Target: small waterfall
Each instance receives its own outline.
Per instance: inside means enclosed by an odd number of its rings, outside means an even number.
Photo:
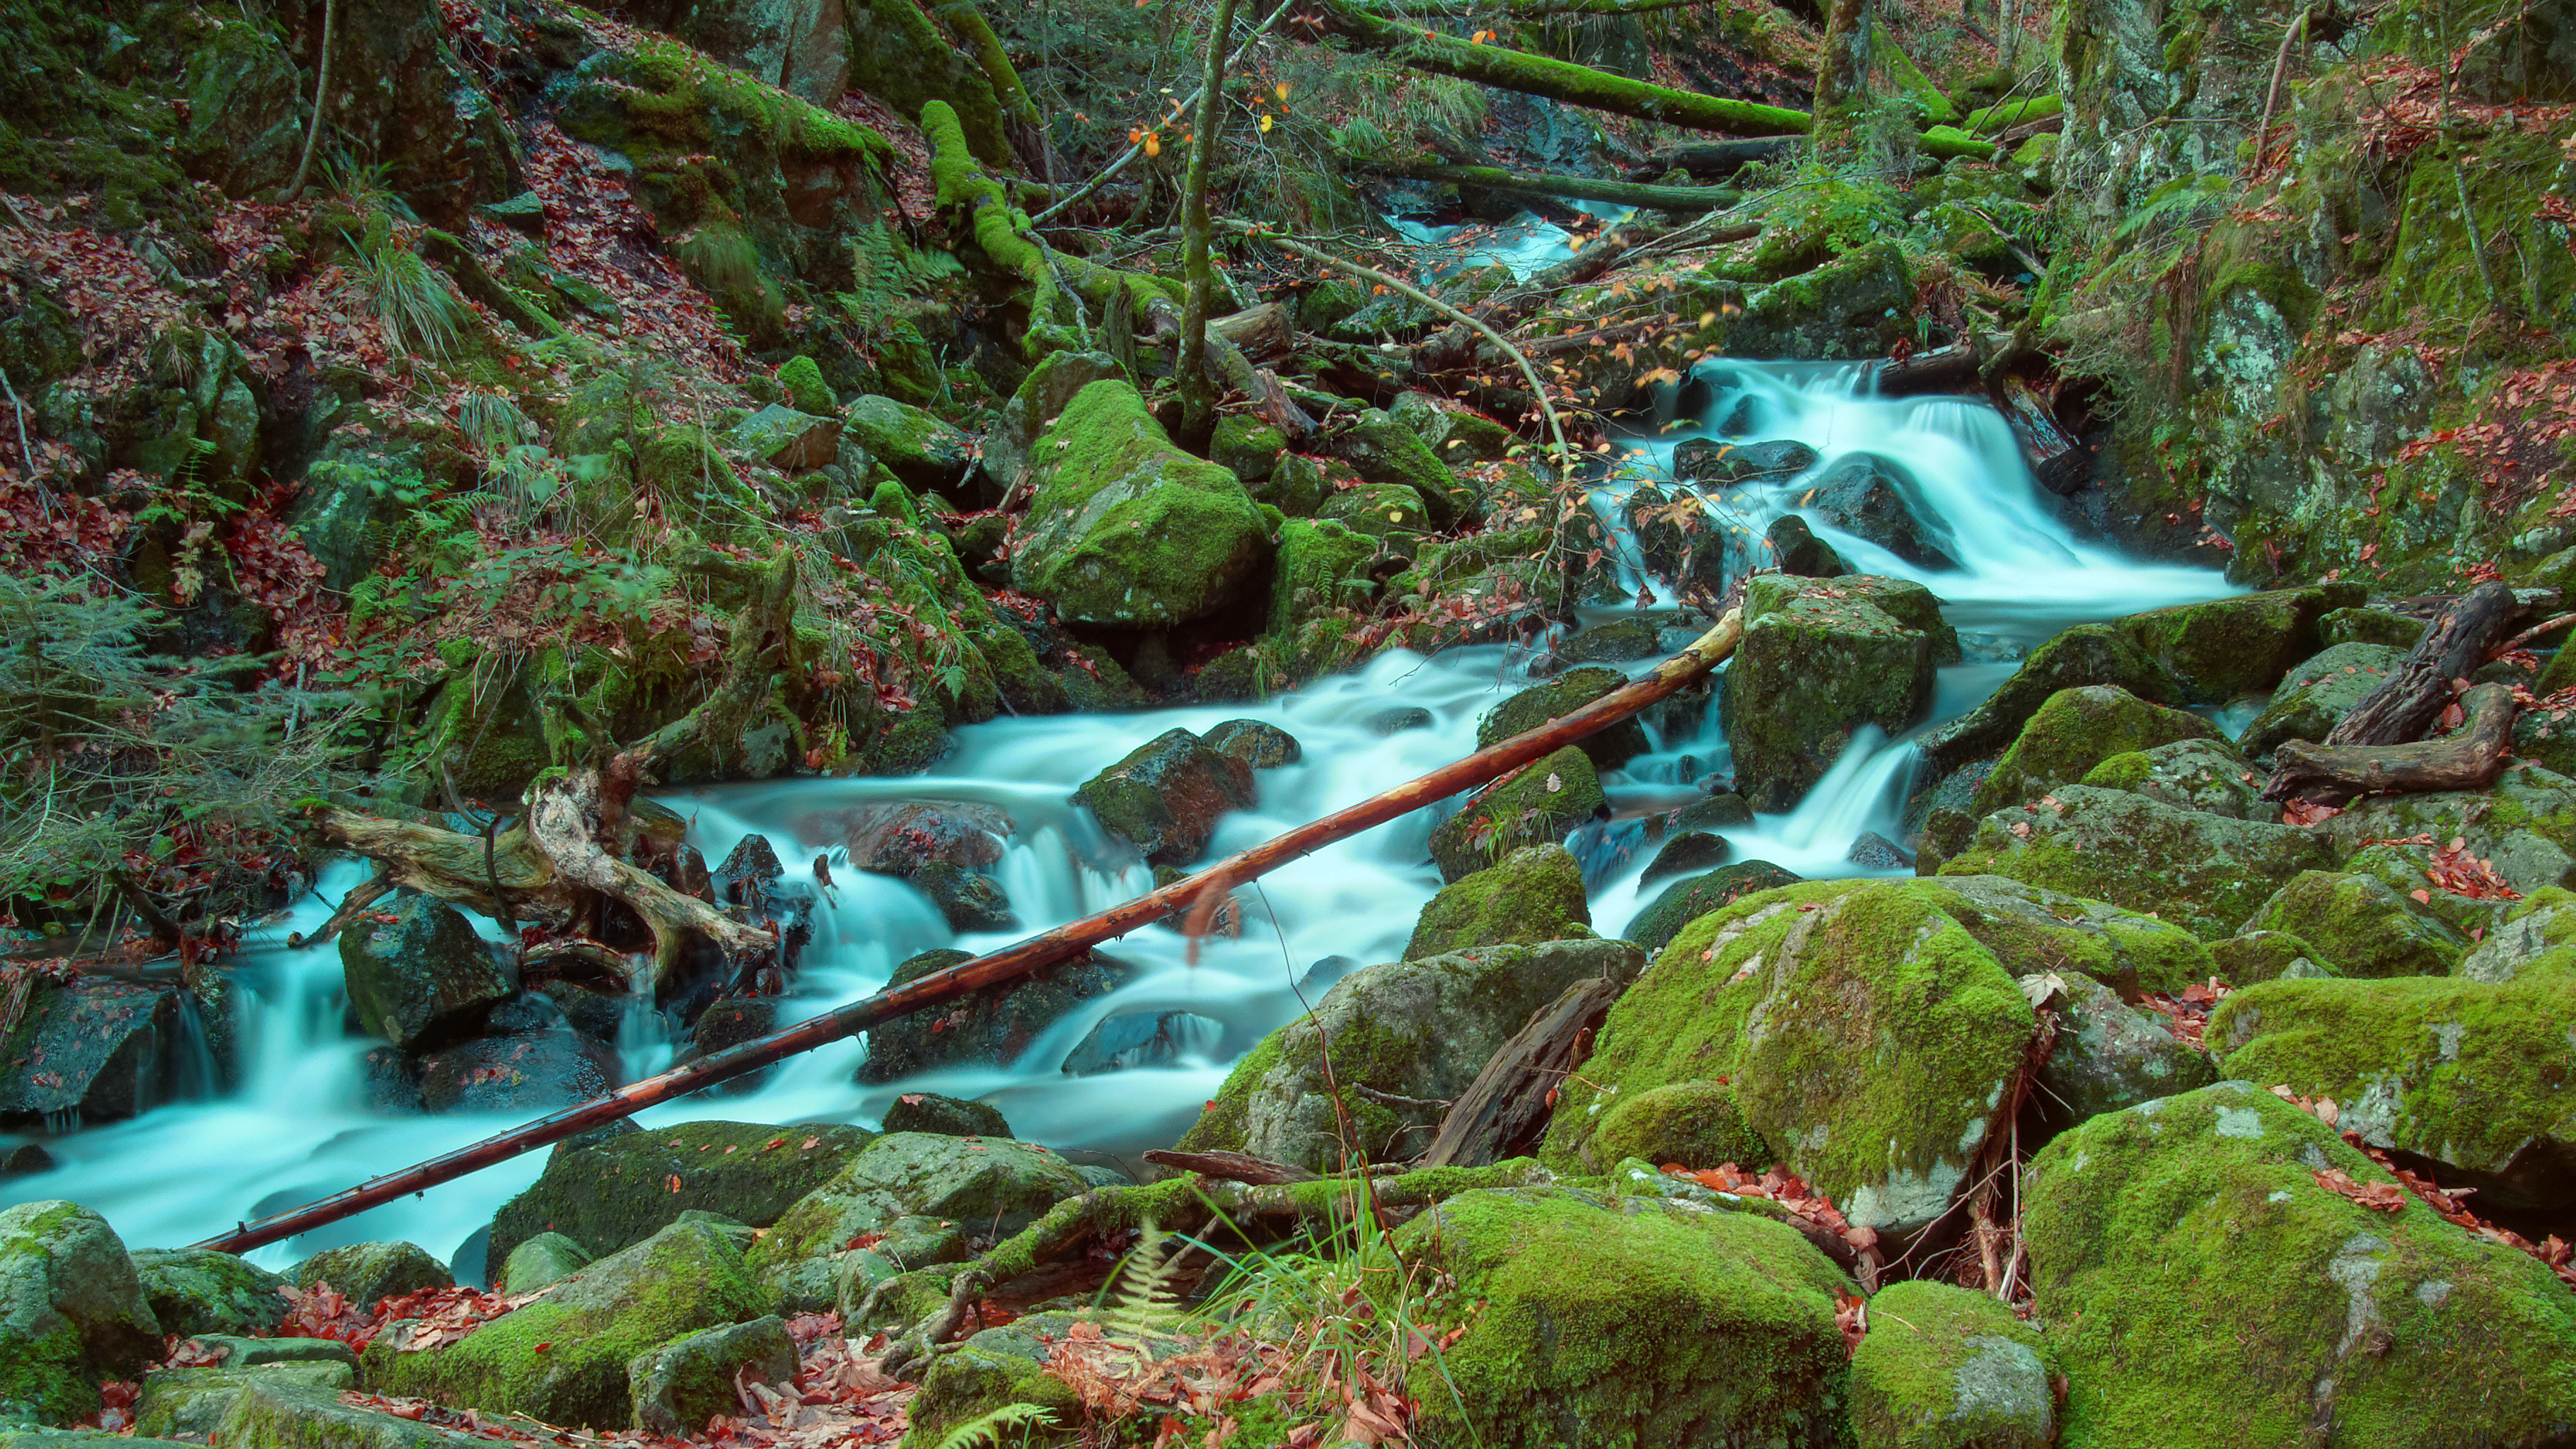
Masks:
[[[1256,707],[1192,706],[1122,715],[1000,719],[957,731],[957,749],[932,775],[892,779],[795,779],[667,795],[710,861],[758,833],[796,875],[823,855],[834,881],[779,1019],[800,1020],[880,988],[902,960],[931,947],[988,950],[1142,894],[1152,875],[1069,800],[1074,787],[1160,732],[1248,716],[1281,726],[1303,743],[1300,762],[1259,774],[1260,803],[1220,822],[1210,858],[1244,848],[1472,752],[1478,716],[1527,682],[1525,652],[1480,646],[1427,659],[1401,651]],[[871,1087],[852,1080],[864,1044],[846,1041],[779,1064],[751,1093],[671,1103],[641,1116],[646,1127],[703,1117],[875,1122],[901,1091],[931,1090],[993,1101],[1022,1136],[1062,1148],[1124,1152],[1176,1138],[1244,1052],[1356,965],[1395,959],[1440,879],[1425,857],[1434,808],[1326,848],[1242,889],[1245,930],[1204,944],[1195,966],[1174,930],[1148,927],[1104,948],[1131,968],[1124,984],[1056,1022],[1010,1068],[949,1071]],[[1884,399],[1857,392],[1857,367],[1731,364],[1704,365],[1688,389],[1667,389],[1665,427],[1641,431],[1592,498],[1607,520],[1642,481],[1671,490],[1672,453],[1687,438],[1802,441],[1819,455],[1813,467],[1711,499],[1757,536],[1840,460],[1862,452],[1899,461],[1957,550],[1960,569],[1928,573],[1804,510],[1811,527],[1858,567],[1924,581],[1969,640],[1971,662],[1941,671],[1935,719],[1969,709],[2006,677],[2018,652],[2069,624],[2228,592],[2214,573],[2133,562],[2068,534],[2042,502],[2001,419],[1978,404],[1946,398]],[[8,1201],[68,1196],[105,1212],[131,1247],[177,1246],[517,1125],[516,1116],[392,1116],[369,1105],[366,1041],[347,1036],[337,951],[284,949],[289,930],[311,930],[365,871],[340,863],[286,916],[258,933],[233,971],[242,988],[240,1083],[227,1097],[167,1104],[133,1121],[66,1133],[46,1142],[59,1167],[5,1184]],[[1018,931],[960,935],[908,884],[850,869],[830,816],[892,801],[958,801],[993,807],[1012,823],[996,873],[1020,918]],[[1597,930],[1617,932],[1665,883],[1639,891],[1649,818],[1699,798],[1698,780],[1730,768],[1717,710],[1675,711],[1651,723],[1651,752],[1604,778],[1618,820],[1581,834]],[[1856,740],[1794,811],[1725,830],[1733,859],[1765,859],[1807,877],[1864,873],[1844,858],[1864,830],[1894,837],[1912,755],[1902,741]],[[398,1236],[453,1255],[544,1165],[533,1153],[253,1256],[272,1267],[337,1243]],[[639,1076],[669,1065],[674,1047],[659,1016],[638,1004],[621,1035],[623,1069]],[[1382,717],[1394,706],[1418,707],[1428,725],[1384,733]],[[1633,542],[1613,532],[1629,588],[1642,580]]]

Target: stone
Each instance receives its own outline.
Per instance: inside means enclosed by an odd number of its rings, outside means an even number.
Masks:
[[[781,1317],[769,1315],[746,1322],[702,1330],[638,1354],[627,1366],[632,1422],[637,1429],[653,1434],[676,1435],[703,1432],[714,1415],[739,1413],[742,1403],[737,1382],[791,1385],[798,1369],[798,1353]]]
[[[1321,463],[1311,457],[1289,454],[1277,459],[1266,479],[1248,486],[1255,503],[1277,508],[1289,520],[1313,519],[1335,490],[1333,482]]]
[[[1226,1028],[1220,1021],[1188,1011],[1150,1011],[1116,1012],[1104,1017],[1066,1056],[1059,1070],[1066,1076],[1088,1076],[1143,1067],[1180,1064],[1185,1057],[1207,1058],[1225,1040]],[[1322,988],[1308,986],[1310,993]]]
[[[2373,795],[2357,799],[2318,828],[2346,864],[2378,844],[2426,836],[2444,850],[2455,839],[2466,862],[2479,862],[2509,889],[2528,895],[2547,887],[2576,882],[2576,781],[2523,761],[2508,764],[2486,790]],[[2426,884],[2419,880],[2400,889],[2410,891]]]
[[[2048,700],[2064,689],[2095,685],[2114,685],[2151,704],[2178,705],[2184,702],[2184,688],[2174,676],[2127,635],[2109,625],[2095,624],[2070,627],[2031,651],[2014,673],[1976,708],[1925,735],[1921,748],[1936,769],[1951,770],[1977,757],[2006,747]]]
[[[121,1241],[103,1218],[75,1203],[34,1200],[0,1211],[0,1422],[23,1418],[63,1425],[100,1409],[99,1381],[131,1377],[159,1353],[161,1331]]]
[[[2449,975],[2465,953],[2469,942],[2434,914],[2373,876],[2309,870],[2289,880],[2248,919],[2238,935],[2269,931],[2292,933],[2306,943],[2317,960],[2338,976],[2352,978]]]
[[[1855,1449],[2048,1449],[2057,1442],[2056,1367],[2041,1333],[1992,1296],[1934,1281],[1905,1281],[1883,1287],[1869,1302],[1871,1330],[1852,1351],[1850,1411]]]
[[[0,1038],[0,1121],[33,1123],[75,1112],[85,1121],[108,1121],[134,1116],[171,1096],[173,1057],[180,1040],[180,1015],[176,993],[166,987],[88,978],[64,984],[32,980],[24,1012]]]
[[[2360,585],[2346,582],[2235,596],[2207,602],[2174,606],[2125,616],[2112,625],[2179,681],[2191,703],[2227,703],[2242,695],[2269,692],[2301,661],[2314,657],[2323,647],[2318,621],[2328,612],[2362,604],[2365,592]]]
[[[1210,439],[1208,458],[1230,470],[1248,488],[1270,479],[1287,448],[1286,436],[1277,428],[1257,418],[1241,414],[1225,414],[1218,419]]]
[[[2069,1444],[2154,1444],[2169,1449],[2242,1449],[2303,1441],[2362,1445],[2422,1442],[2431,1430],[2445,1442],[2540,1445],[2564,1434],[2576,1410],[2576,1301],[2536,1259],[2451,1228],[2331,1128],[2248,1082],[2228,1082],[2099,1117],[2049,1143],[2028,1164],[2022,1207],[2036,1312],[2068,1386],[2062,1437]],[[2395,1192],[2396,1212],[2377,1212],[2329,1188],[2323,1172]]]
[[[1629,681],[1621,671],[1601,666],[1589,666],[1571,670],[1549,681],[1522,690],[1486,712],[1478,721],[1477,745],[1480,750],[1563,717],[1625,686]],[[1576,744],[1599,770],[1617,769],[1648,749],[1649,743],[1641,725],[1633,717],[1588,736]]]
[[[1414,545],[1430,528],[1431,513],[1420,491],[1399,484],[1365,483],[1337,490],[1324,500],[1315,514],[1319,520],[1338,523],[1358,535],[1375,540],[1410,556]]]
[[[2419,642],[2427,627],[2423,621],[2387,611],[2364,607],[2333,609],[2319,619],[2319,635],[2329,649],[2342,644],[2377,645],[2409,652]]]
[[[1795,514],[1783,514],[1772,522],[1765,534],[1765,542],[1775,566],[1784,574],[1818,578],[1831,578],[1851,572],[1845,560],[1829,545],[1815,535],[1803,518]]]
[[[933,1093],[904,1093],[884,1111],[883,1130],[887,1133],[925,1133],[963,1137],[1011,1137],[1011,1132],[1003,1113],[990,1103],[956,1098]]]
[[[824,467],[839,461],[842,424],[835,418],[813,416],[784,405],[766,405],[732,429],[731,442],[737,450],[784,472],[797,473]]]
[[[1672,465],[1675,479],[1705,490],[1729,490],[1750,483],[1779,484],[1815,466],[1821,460],[1816,450],[1794,439],[1775,439],[1748,443],[1726,444],[1703,438],[1690,438],[1675,446]]]
[[[1523,770],[1432,830],[1428,849],[1444,880],[1453,883],[1494,864],[1524,845],[1560,844],[1575,826],[1607,812],[1607,801],[1590,760],[1579,746],[1567,745]]]
[[[1920,496],[1920,487],[1899,463],[1872,455],[1857,453],[1836,464],[1815,481],[1810,507],[1825,522],[1880,547],[1912,566],[1934,570],[1954,570],[1960,567],[1949,530]]]
[[[1131,973],[1123,962],[1096,951],[1089,951],[1008,985],[984,990],[953,1003],[940,1013],[915,1013],[880,1024],[868,1032],[868,1052],[854,1074],[859,1083],[873,1085],[940,1068],[1005,1066],[1017,1060],[1025,1048],[1048,1026],[1082,1003],[1114,991]],[[954,949],[935,949],[900,962],[888,983],[899,986],[972,957]]]
[[[2057,787],[2076,784],[2105,759],[2183,740],[2219,740],[2218,732],[2196,715],[2146,702],[2115,686],[2089,686],[2059,691],[2038,710],[1975,793],[1968,813],[1981,817],[2038,799]]]
[[[2327,840],[2298,827],[2184,811],[2128,792],[2077,785],[2061,787],[2047,800],[1995,812],[1979,820],[1969,848],[1941,864],[1940,875],[2003,875],[2067,894],[2098,900],[2181,924],[2205,940],[2226,939],[2280,885],[2304,870],[2328,868],[2333,862]]]
[[[1496,1449],[1540,1449],[1560,1445],[1614,1446],[1829,1443],[1841,1438],[1848,1371],[1832,1305],[1851,1285],[1827,1257],[1788,1226],[1765,1217],[1642,1196],[1608,1198],[1560,1186],[1464,1191],[1418,1216],[1396,1234],[1397,1251],[1458,1283],[1443,1321],[1455,1316],[1465,1334],[1440,1357],[1441,1376],[1451,1389],[1420,1394],[1419,1431],[1428,1442],[1473,1442]]]
[[[851,30],[841,0],[716,0],[712,3],[669,4],[666,14],[655,14],[653,0],[629,8],[641,12],[707,56],[820,107],[837,103],[851,84]]]
[[[1238,595],[1270,552],[1269,529],[1232,473],[1179,451],[1149,414],[1134,387],[1119,381],[1100,381],[1083,388],[1032,448],[1034,487],[1024,532],[1011,560],[1014,588],[1053,603],[1066,621],[1118,627],[1166,627],[1206,616]]]
[[[1455,1098],[1529,1017],[1577,982],[1605,976],[1624,981],[1643,964],[1643,953],[1628,943],[1594,939],[1490,947],[1365,968],[1340,979],[1317,1003],[1311,1015],[1273,1032],[1239,1062],[1180,1145],[1183,1151],[1237,1151],[1322,1172],[1339,1170],[1346,1155],[1391,1162],[1418,1152],[1440,1119],[1435,1104]],[[1342,1099],[1337,1114],[1324,1067],[1327,1041]],[[1361,1087],[1425,1105],[1398,1107],[1354,1090]],[[1358,1140],[1344,1143],[1339,1123],[1346,1116]]]
[[[342,1361],[283,1362],[251,1367],[227,1364],[217,1367],[149,1370],[144,1376],[134,1408],[134,1423],[138,1433],[202,1438],[217,1432],[245,1389],[255,1384],[315,1389],[334,1394],[356,1388],[355,1368],[343,1349]]]
[[[1219,755],[1235,760],[1254,770],[1274,768],[1296,763],[1302,758],[1302,747],[1295,737],[1280,727],[1258,720],[1236,719],[1222,722],[1203,732],[1200,737],[1203,744]]]
[[[1844,857],[1845,861],[1868,871],[1895,871],[1912,870],[1914,858],[1895,842],[1873,831],[1864,831],[1856,838]]]
[[[421,1104],[429,1112],[467,1111],[520,1113],[548,1110],[605,1095],[618,1084],[623,1069],[614,1048],[567,1026],[537,1033],[483,1038],[458,1044],[425,1057],[421,1064]]]
[[[1647,907],[1637,913],[1622,933],[1624,938],[1651,951],[1660,950],[1689,923],[1744,897],[1798,882],[1802,878],[1767,861],[1749,860],[1727,865],[1666,887]]]
[[[263,1373],[243,1375],[222,1417],[209,1436],[212,1443],[258,1445],[265,1449],[464,1449],[491,1444],[492,1440],[344,1402],[342,1390],[324,1383],[302,1382]]]
[[[1174,728],[1130,752],[1125,758],[1090,778],[1074,792],[1075,802],[1088,808],[1106,831],[1134,846],[1151,865],[1184,865],[1201,857],[1213,837],[1218,819],[1227,812],[1256,803],[1251,768],[1241,760],[1219,753],[1186,729]]]
[[[2237,736],[2237,748],[2250,759],[2268,756],[2285,739],[2323,742],[2334,725],[2369,693],[2381,685],[2406,655],[2405,649],[2364,643],[2337,643],[2291,668],[2266,706]]]
[[[1086,1192],[1088,1185],[1065,1159],[1044,1148],[1000,1138],[959,1137],[936,1133],[908,1132],[886,1134],[847,1162],[835,1176],[792,1205],[751,1249],[750,1266],[761,1271],[798,1259],[823,1258],[846,1250],[852,1239],[910,1217],[944,1220],[996,1241],[1021,1230],[1060,1200]]]
[[[1639,1159],[1646,1162],[1706,1168],[1730,1162],[1757,1170],[1773,1165],[1773,1153],[1746,1119],[1731,1084],[1695,1079],[1669,1083],[1618,1097],[1602,1115],[1586,1149],[1597,1160]]]
[[[702,1330],[755,1319],[767,1310],[765,1296],[729,1235],[708,1222],[678,1222],[558,1283],[546,1297],[486,1323],[464,1338],[406,1352],[419,1320],[402,1320],[384,1327],[362,1357],[363,1379],[374,1392],[431,1399],[489,1414],[524,1413],[553,1424],[625,1429],[634,1423],[629,1365],[648,1350]]]
[[[598,1142],[557,1144],[538,1180],[498,1209],[490,1226],[487,1260],[508,1263],[519,1245],[548,1232],[561,1232],[591,1255],[612,1254],[644,1240],[690,1210],[717,1209],[755,1227],[771,1226],[788,1207],[833,1175],[877,1134],[849,1125],[805,1123],[785,1126],[721,1121],[699,1121],[618,1134]]]
[[[1505,459],[1518,439],[1511,429],[1482,414],[1445,403],[1423,392],[1409,391],[1402,394],[1385,410],[1417,435],[1434,456],[1447,465],[1476,462],[1496,462]]]
[[[548,1230],[512,1247],[494,1286],[503,1296],[515,1296],[533,1291],[567,1277],[596,1260],[593,1255],[571,1236]]]
[[[982,440],[982,460],[989,475],[1007,489],[1031,476],[1034,460],[1032,454],[1038,438],[1084,388],[1095,382],[1126,379],[1126,372],[1109,353],[1057,351],[1040,360],[1017,387]]]
[[[1702,830],[1686,830],[1667,838],[1638,878],[1639,887],[1677,875],[1705,872],[1725,863],[1731,853],[1731,847],[1724,837]]]
[[[366,1032],[406,1050],[469,1033],[488,1009],[513,995],[515,989],[491,950],[459,910],[433,897],[405,890],[381,913],[393,916],[390,922],[370,919],[340,934],[339,947],[350,1004]]]
[[[842,409],[839,424],[849,440],[908,487],[922,492],[947,493],[961,488],[976,465],[975,441],[957,428],[923,410],[881,395],[862,395]]]
[[[287,1305],[277,1290],[287,1282],[283,1277],[232,1255],[207,1249],[135,1250],[129,1257],[162,1333],[192,1338],[209,1334],[259,1336],[273,1333],[284,1320]]]
[[[1864,726],[1893,738],[1918,722],[1931,706],[1936,651],[1930,634],[1906,625],[1836,582],[1825,583],[1765,576],[1748,586],[1744,605],[1745,631],[1727,671],[1721,713],[1737,766],[1740,790],[1757,811],[1786,811],[1823,777]]]
[[[2076,783],[2099,788],[2125,790],[2182,810],[2203,812],[2238,819],[2265,820],[2277,817],[2279,808],[2260,799],[2266,776],[2223,740],[2194,738],[2174,741],[2144,750],[2111,755],[2090,769]]]
[[[1558,670],[1577,665],[1613,663],[1656,657],[1664,653],[1656,626],[1647,619],[1631,617],[1585,628],[1558,641],[1550,652],[1549,663]]]
[[[927,897],[953,931],[962,933],[1016,930],[1020,920],[1003,886],[991,876],[973,872],[944,861],[931,861],[912,875],[911,883]]]
[[[283,1276],[298,1289],[311,1289],[326,1283],[354,1304],[371,1311],[382,1299],[405,1296],[419,1289],[453,1287],[454,1280],[445,1264],[408,1240],[360,1243],[318,1252],[291,1266]]]
[[[2081,974],[2052,974],[2060,1020],[2057,1038],[2040,1070],[2033,1099],[2051,1133],[2145,1101],[2207,1086],[2218,1079],[2209,1055],[2177,1039],[2161,1015],[2127,1006],[2115,990]]]
[[[1372,734],[1381,737],[1387,737],[1412,730],[1431,728],[1436,722],[1435,717],[1426,709],[1416,706],[1391,706],[1373,712],[1362,721],[1362,726]]]
[[[2337,974],[2319,958],[2323,955],[2294,934],[2280,931],[2257,931],[2210,943],[2210,953],[2220,979],[2235,988],[2280,978],[2300,979],[2332,976]]]
[[[2516,907],[2503,923],[2480,939],[2460,960],[2456,973],[2465,980],[2499,983],[2527,977],[2576,976],[2576,894],[2558,886],[2537,891]]]
[[[1086,1411],[1072,1385],[1045,1370],[1055,1342],[1069,1336],[1076,1319],[1064,1313],[1034,1313],[1003,1326],[981,1329],[932,1361],[907,1409],[912,1438],[927,1444],[943,1443],[967,1425],[1009,1405],[1031,1406],[1052,1413],[1054,1425],[1068,1426],[1081,1422]],[[1029,1443],[1052,1442],[1032,1433]]]
[[[2576,1196],[2576,1100],[2571,1100],[2568,1065],[2576,1031],[2576,997],[2563,978],[2538,977],[2499,984],[2437,977],[2382,980],[2273,980],[2233,992],[2213,1014],[2204,1033],[2229,1074],[2335,1100],[2342,1111],[2337,1125],[2374,1146],[2404,1151],[2444,1166],[2434,1177],[2446,1186],[2476,1186],[2482,1211],[2557,1210]]]
[[[1475,491],[1460,481],[1415,431],[1384,410],[1364,409],[1328,441],[1332,451],[1349,463],[1363,483],[1404,486],[1419,496],[1433,526],[1447,527],[1464,520],[1479,507]]]
[[[1408,961],[1484,946],[1527,943],[1588,936],[1590,919],[1580,865],[1562,845],[1543,845],[1519,848],[1495,865],[1445,886],[1422,910],[1402,958]]]

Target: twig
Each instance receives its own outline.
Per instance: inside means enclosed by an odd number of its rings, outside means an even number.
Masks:
[[[4,368],[0,368],[0,388],[5,388],[15,413],[18,439],[22,463],[27,480],[36,493],[42,510],[49,523],[53,519],[51,494],[38,476],[25,425],[25,406],[17,394]]]
[[[2576,612],[2559,615],[2532,626],[2493,648],[2486,657],[2491,661],[2522,648],[2538,637],[2576,622]]]
[[[2309,21],[2310,11],[2304,7],[2291,23],[2277,52],[2267,88],[2263,112],[2254,137],[2254,151],[2248,165],[2248,176],[2260,170],[2268,145],[2268,137],[2291,50],[2303,34]]]
[[[1032,229],[1043,224],[1110,181],[1143,153],[1142,141],[1132,144],[1090,180],[1067,194],[1029,221]],[[1282,3],[1246,37],[1243,44],[1227,57],[1226,65],[1229,69],[1243,60],[1263,34],[1298,7],[1288,3]],[[1185,113],[1200,100],[1200,91],[1194,91],[1177,103],[1177,111]]]
[[[308,949],[328,941],[377,900],[394,888],[394,881],[389,873],[381,869],[373,878],[348,892],[332,915],[311,935],[290,934],[288,941],[289,948]]]

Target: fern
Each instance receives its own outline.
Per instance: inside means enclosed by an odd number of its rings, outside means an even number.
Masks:
[[[2233,181],[2228,176],[2212,174],[2180,177],[2161,185],[2123,219],[2114,233],[2114,241],[2128,241],[2160,223],[2169,221],[2179,228],[2201,218],[2202,208],[2222,204]]]
[[[1182,1253],[1192,1241],[1148,1223],[1143,1226],[1138,1244],[1123,1258],[1119,1271],[1104,1288],[1097,1306],[1104,1329],[1121,1329],[1138,1334],[1168,1337],[1190,1313],[1176,1287]]]
[[[1025,1444],[1032,1431],[1054,1427],[1054,1412],[1042,1406],[1024,1403],[1011,1403],[999,1407],[954,1429],[939,1442],[939,1449],[1002,1449],[1005,1431],[1018,1430],[1020,1443]]]

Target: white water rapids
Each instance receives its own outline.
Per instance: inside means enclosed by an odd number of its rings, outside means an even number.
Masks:
[[[1118,854],[1069,798],[1075,786],[1162,731],[1248,716],[1280,725],[1303,743],[1302,762],[1258,774],[1259,806],[1224,818],[1209,858],[1243,848],[1472,752],[1477,717],[1526,683],[1527,654],[1496,645],[1423,658],[1402,652],[1256,707],[1182,707],[1134,714],[1002,719],[956,731],[957,750],[930,776],[795,780],[666,795],[712,862],[752,831],[768,835],[793,875],[819,851],[810,818],[872,800],[973,800],[1002,807],[1016,826],[998,873],[1025,927],[1009,936],[953,936],[928,902],[902,882],[841,868],[780,1020],[800,1019],[880,988],[897,962],[933,946],[981,951],[1099,910],[1151,887],[1143,865],[1113,866]],[[1129,984],[1067,1016],[1009,1069],[948,1073],[872,1088],[852,1083],[863,1044],[843,1041],[782,1065],[753,1092],[696,1098],[643,1113],[644,1126],[707,1118],[876,1122],[899,1091],[932,1090],[995,1102],[1019,1136],[1062,1149],[1129,1151],[1179,1136],[1237,1057],[1301,1010],[1294,984],[1319,992],[1335,968],[1396,959],[1439,879],[1425,852],[1436,812],[1424,811],[1321,851],[1245,889],[1253,918],[1238,940],[1210,940],[1193,968],[1175,931],[1149,927],[1103,948],[1138,969]],[[360,1059],[372,1042],[343,1034],[344,995],[336,950],[286,951],[287,932],[311,929],[362,871],[342,866],[291,914],[258,933],[236,972],[247,998],[241,1083],[229,1096],[162,1105],[133,1120],[44,1138],[57,1168],[0,1184],[0,1201],[70,1198],[104,1212],[130,1247],[178,1246],[491,1135],[520,1117],[383,1115],[368,1109]],[[1750,404],[1751,427],[1732,441],[1796,438],[1821,455],[1814,471],[1726,501],[1756,534],[1844,454],[1866,450],[1902,463],[1953,537],[1963,570],[1929,575],[1812,517],[1808,522],[1858,570],[1923,580],[1967,638],[1971,662],[1942,671],[1935,722],[1982,700],[2027,648],[2070,624],[2229,592],[2208,571],[2136,563],[2070,536],[2045,506],[2001,417],[1972,401],[1854,396],[1850,368],[1704,365],[1715,399],[1697,422],[1641,440],[1595,499],[1605,512],[1641,477],[1666,482],[1673,447]],[[1856,874],[1843,857],[1862,830],[1896,837],[1912,751],[1857,742],[1796,811],[1727,831],[1734,860],[1765,859],[1808,877]],[[541,1151],[253,1254],[271,1267],[344,1242],[407,1237],[472,1275],[491,1213],[542,1170]],[[1699,774],[1724,769],[1725,747],[1712,709],[1692,734],[1666,739],[1604,782],[1624,816],[1685,804]],[[1178,1060],[1078,1078],[1058,1069],[1066,1054],[1106,1017],[1145,1019],[1187,1012]],[[1640,893],[1634,882],[1652,849],[1613,863],[1595,841],[1594,928],[1614,935],[1666,882]],[[621,1048],[630,1077],[668,1066],[673,1052],[657,1016],[634,1010]],[[1369,722],[1394,706],[1428,711],[1429,726],[1380,735]]]

